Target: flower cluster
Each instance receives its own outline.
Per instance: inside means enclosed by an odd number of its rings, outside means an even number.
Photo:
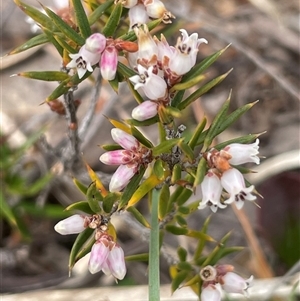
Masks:
[[[112,192],[117,192],[122,190],[129,182],[132,177],[138,172],[141,165],[146,165],[152,161],[152,155],[151,151],[142,145],[140,143],[136,138],[130,135],[122,130],[114,127],[111,131],[112,139],[117,143],[124,149],[111,151],[105,153],[100,156],[100,161],[105,164],[112,165],[120,165],[112,177],[109,186],[109,190]]]
[[[95,233],[95,242],[91,250],[89,262],[89,271],[93,274],[102,270],[106,275],[113,275],[117,279],[121,280],[125,277],[126,269],[123,250],[113,239],[107,232],[108,228],[107,223],[109,221],[100,215],[83,216],[78,214],[75,214],[57,223],[54,227],[55,231],[63,235],[74,234],[80,233],[88,227],[96,230]]]
[[[160,39],[151,36],[146,24],[133,27],[138,39],[138,51],[134,53],[129,53],[128,58],[129,62],[134,69],[138,71],[138,75],[131,76],[129,79],[134,85],[135,90],[141,88],[148,99],[133,110],[132,117],[140,121],[153,117],[157,114],[159,106],[165,106],[169,104],[170,100],[168,89],[181,80],[182,76],[188,72],[195,64],[199,46],[202,43],[207,43],[206,39],[198,39],[198,33],[188,34],[186,30],[180,29],[181,37],[178,39],[175,47],[169,45],[163,34]]]
[[[238,209],[242,208],[245,200],[253,201],[257,198],[252,193],[254,189],[253,185],[246,187],[244,178],[241,172],[230,165],[238,165],[250,162],[258,164],[261,162],[258,156],[257,157],[259,146],[259,138],[254,142],[256,143],[246,145],[236,143],[226,146],[223,150],[219,151],[213,149],[204,155],[210,168],[205,176],[203,181],[201,184],[202,200],[198,208],[202,209],[209,206],[213,212],[216,212],[218,208],[226,208],[228,204],[234,203]],[[221,196],[224,188],[229,195],[228,198],[221,202]]]
[[[152,19],[156,19],[161,18],[165,24],[171,23],[171,18],[175,18],[165,7],[162,1],[158,0],[141,0],[143,1],[135,0],[116,0],[114,3],[121,2],[124,7],[129,9],[129,12],[128,12],[130,24],[129,28],[131,29],[134,25],[139,24],[147,23]]]
[[[77,68],[78,77],[81,78],[84,76],[87,71],[93,72],[93,66],[98,63],[99,65],[102,77],[107,80],[113,80],[116,74],[118,61],[118,51],[124,50],[129,51],[136,51],[138,46],[134,43],[127,41],[114,40],[110,38],[107,38],[103,35],[99,33],[96,33],[87,38],[85,43],[80,49],[78,53],[68,55],[73,59],[65,66],[68,68]]]
[[[214,267],[210,266],[204,267],[200,272],[200,276],[203,281],[202,288],[201,297],[201,301],[221,301],[222,288],[226,293],[232,293],[247,294],[247,290],[249,286],[253,279],[253,276],[246,280],[237,274],[233,272],[234,267],[230,265],[218,265]]]

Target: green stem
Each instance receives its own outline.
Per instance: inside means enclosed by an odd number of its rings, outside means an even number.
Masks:
[[[154,301],[160,301],[160,271],[159,264],[160,266],[159,257],[159,231],[158,212],[159,194],[159,190],[154,189],[152,190],[151,221],[151,227],[149,247],[149,300]]]

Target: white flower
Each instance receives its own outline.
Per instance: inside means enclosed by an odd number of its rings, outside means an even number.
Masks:
[[[131,115],[133,116],[131,117],[139,121],[143,121],[151,118],[157,115],[158,109],[158,105],[157,103],[153,101],[148,100],[141,103],[141,104],[134,108]]]
[[[234,143],[229,145],[224,148],[224,152],[225,151],[231,155],[232,157],[229,161],[230,164],[237,165],[246,163],[251,162],[258,164],[260,163],[260,159],[257,155],[259,152],[259,139],[256,139],[255,143],[249,144],[244,144]]]
[[[221,277],[220,282],[222,284],[222,288],[228,293],[235,293],[246,294],[247,290],[248,289],[250,284],[253,280],[253,276],[252,276],[248,279],[243,278],[237,274],[232,272],[228,272],[223,276]]]
[[[147,69],[140,65],[138,65],[138,69],[139,75],[135,75],[129,78],[129,79],[134,85],[134,89],[136,90],[140,88],[144,91],[145,95],[151,100],[156,100],[165,97],[167,90],[167,85],[164,79],[157,75],[153,73],[153,66],[151,66]]]
[[[234,202],[237,208],[240,209],[243,207],[244,203],[245,200],[252,201],[256,199],[256,198],[257,197],[250,193],[253,191],[254,187],[252,184],[250,187],[246,188],[244,178],[242,174],[236,169],[235,168],[231,168],[223,173],[221,179],[221,183],[223,187],[230,195],[229,199],[225,200],[224,203],[226,204],[230,204]]]
[[[207,286],[202,289],[201,296],[201,301],[221,301],[221,290],[219,286],[219,284],[208,284],[208,286]]]
[[[75,214],[57,223],[54,228],[56,232],[57,232],[62,235],[75,234],[81,233],[86,227],[85,224],[85,217],[81,215],[77,214]]]
[[[208,171],[208,172],[204,178],[203,182],[201,184],[202,200],[198,207],[198,209],[203,209],[207,206],[211,206],[210,207],[213,212],[216,212],[218,208],[222,208],[222,209],[227,207],[227,205],[222,204],[220,201],[222,190],[222,186],[219,178],[214,172],[210,171]]]

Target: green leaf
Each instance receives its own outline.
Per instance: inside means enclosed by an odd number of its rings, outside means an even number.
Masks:
[[[147,139],[136,127],[132,126],[131,127],[131,132],[134,137],[141,143],[148,148],[152,148],[153,146],[153,145],[150,140]]]
[[[190,198],[193,193],[193,191],[189,189],[184,189],[180,195],[179,196],[177,200],[177,202],[176,200],[178,206],[182,206],[185,202],[187,202],[189,198]]]
[[[200,239],[207,240],[205,241],[215,242],[215,241],[212,237],[207,234],[202,232],[202,231],[191,230],[189,229],[187,234],[185,234],[186,236],[195,238]]]
[[[46,36],[48,41],[53,44],[53,45],[57,50],[61,57],[63,57],[64,49],[61,45],[55,38],[55,36],[52,31],[49,30],[44,27],[42,29],[44,32],[45,36]]]
[[[168,185],[166,184],[164,184],[161,189],[159,195],[159,199],[158,216],[161,221],[164,218],[168,212],[168,206],[170,195],[170,190]]]
[[[70,77],[67,73],[58,71],[30,71],[26,72],[22,72],[17,75],[37,80],[50,81],[61,81],[70,78]]]
[[[179,259],[181,262],[185,262],[187,258],[187,250],[184,248],[180,246],[180,248],[179,246],[177,250],[177,254],[179,258]]]
[[[19,0],[14,0],[14,1],[19,8],[27,15],[30,17],[39,24],[40,24],[44,27],[52,31],[54,31],[57,29],[55,25],[48,16],[43,13],[39,10]]]
[[[112,80],[110,80],[108,81],[110,85],[115,93],[118,93],[119,86],[119,82],[121,82],[121,80],[119,80],[118,75],[118,73],[116,73],[115,78]]]
[[[182,168],[180,163],[176,163],[178,164],[175,164],[172,170],[171,180],[171,184],[176,184],[178,180],[182,179],[181,178]]]
[[[202,121],[197,126],[188,144],[193,151],[196,146],[199,138],[199,137],[203,131],[205,127],[207,120],[205,116]]]
[[[140,223],[145,227],[150,228],[150,225],[143,215],[139,212],[137,208],[133,206],[130,206],[129,208],[128,206],[126,210],[130,212],[139,223]]]
[[[194,255],[194,260],[197,260],[201,255],[206,243],[206,240],[202,239],[201,238],[198,242]],[[211,217],[212,216],[208,216],[206,219],[202,228],[201,231],[204,234],[206,234]]]
[[[188,80],[184,82],[181,81],[181,82],[174,85],[170,90],[170,92],[174,91],[175,90],[177,91],[184,90],[188,89],[194,86],[205,79],[206,77],[204,75],[200,74],[200,75],[193,77]]]
[[[132,261],[144,261],[148,262],[149,258],[149,254],[147,253],[140,253],[142,254],[129,255],[125,257],[125,260],[129,262]]]
[[[206,93],[212,88],[224,80],[232,70],[231,68],[228,72],[215,78],[204,85],[198,89],[183,101],[178,105],[178,109],[183,110],[198,98],[202,95]]]
[[[194,158],[195,159],[193,150],[192,149],[189,145],[182,140],[180,140],[178,144],[179,147],[183,152],[186,156],[188,158],[189,162],[193,162]]]
[[[93,246],[95,242],[95,238],[94,235],[91,235],[86,241],[82,248],[79,250],[75,258],[75,263],[86,255],[91,251],[92,247]]]
[[[224,48],[220,50],[206,58],[201,62],[193,67],[188,73],[183,76],[182,81],[183,82],[185,82],[191,79],[200,75],[201,74],[218,59],[227,49],[230,45],[229,45]]]
[[[142,96],[138,93],[138,91],[134,89],[134,85],[128,80],[127,79],[127,83],[132,95],[137,102],[139,104],[140,104],[144,101]]]
[[[74,54],[78,52],[78,51],[71,46],[70,45],[66,40],[66,38],[61,34],[55,33],[53,36],[54,39],[58,45],[60,45],[61,48],[72,54]]]
[[[20,46],[14,49],[7,54],[10,55],[11,55],[23,52],[24,51],[39,45],[45,44],[45,43],[49,42],[48,36],[44,34],[40,34],[30,39]]]
[[[114,1],[115,0],[107,0],[106,2],[100,5],[90,14],[88,18],[89,24],[89,25],[93,25],[108,9],[109,8],[113,5]]]
[[[126,122],[127,124],[135,126],[147,126],[152,125],[158,122],[159,119],[158,116],[154,116],[156,117],[153,117],[144,121],[138,121],[134,119],[127,119]]]
[[[91,209],[88,202],[86,201],[80,201],[75,203],[74,203],[65,208],[66,211],[74,210],[78,210],[84,212],[88,214],[94,214],[94,213]]]
[[[118,201],[120,197],[121,196],[117,193],[109,192],[105,197],[103,200],[102,206],[104,211],[107,213],[111,213],[114,203]]]
[[[0,215],[5,218],[8,223],[14,228],[18,228],[17,221],[15,215],[13,211],[6,201],[5,202],[4,197],[1,191],[0,193],[0,209],[1,207]]]
[[[75,178],[73,178],[73,181],[77,188],[85,195],[86,195],[88,188],[85,184],[81,183],[80,181]]]
[[[196,177],[193,185],[193,189],[195,190],[197,186],[201,183],[202,183],[203,180],[207,171],[206,164],[207,166],[207,161],[202,157],[199,162],[198,167],[197,165]]]
[[[47,14],[50,18],[61,31],[65,36],[77,44],[81,46],[84,45],[85,41],[86,40],[82,37],[72,28],[66,23],[56,14],[53,11],[46,7],[42,5],[43,8]],[[46,27],[48,26],[43,26]]]
[[[189,273],[189,271],[185,270],[183,270],[179,272],[178,273],[172,281],[171,290],[172,288],[172,293],[173,293],[178,289],[181,284],[187,277]]]
[[[180,138],[175,138],[177,139],[172,139],[166,140],[162,142],[158,145],[153,148],[152,151],[153,157],[158,156],[164,153],[169,153],[174,146],[177,145],[180,140]]]
[[[183,228],[173,225],[166,225],[165,227],[166,231],[167,231],[175,235],[187,235],[189,231],[187,228]]]
[[[157,159],[159,160],[156,160],[153,166],[153,173],[155,174],[158,179],[163,180],[164,178],[165,170],[166,166],[165,168],[165,164],[161,159]]]
[[[81,34],[85,39],[89,37],[91,34],[91,30],[90,25],[83,6],[81,0],[71,0],[73,5],[75,14],[76,20],[77,25]]]
[[[108,144],[104,145],[101,145],[101,149],[102,148],[107,151],[110,151],[124,149],[118,144]]]
[[[182,100],[185,93],[185,90],[180,90],[182,91],[178,91],[175,96],[172,100],[171,105],[173,107],[178,107],[179,104]]]
[[[176,221],[181,227],[186,228],[187,226],[187,221],[180,215],[176,215],[175,218]]]
[[[189,207],[181,206],[178,207],[178,212],[179,212],[184,215],[189,215],[187,214],[191,213],[191,211]]]
[[[103,201],[103,198],[99,190],[96,185],[96,181],[92,182],[88,188],[86,196],[87,196],[87,200],[91,209],[94,213],[101,213],[102,210],[101,209],[99,203]]]
[[[122,193],[119,205],[119,207],[117,208],[121,209],[125,206],[126,206],[128,202],[131,198],[137,189],[142,179],[145,172],[145,168],[143,167],[141,167],[138,173],[133,176],[129,183],[126,187],[123,193]]]
[[[90,228],[86,228],[85,230],[78,235],[72,247],[69,258],[69,270],[70,272],[76,262],[76,257],[78,257],[78,254],[83,247],[93,234],[94,230]]]
[[[123,7],[121,3],[117,3],[119,4],[116,4],[112,12],[103,29],[102,33],[107,37],[113,36],[120,21],[121,16]]]
[[[178,269],[181,270],[191,271],[192,269],[192,267],[190,263],[186,262],[179,262],[177,265]]]
[[[118,65],[117,70],[126,78],[128,78],[132,76],[137,75],[137,73],[132,69],[131,69],[122,63],[120,62],[118,62]]]

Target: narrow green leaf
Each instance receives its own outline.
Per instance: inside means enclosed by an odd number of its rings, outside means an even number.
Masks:
[[[207,120],[205,116],[199,124],[198,124],[188,144],[193,151],[196,146],[199,138],[199,137],[203,131],[205,127]]]
[[[99,203],[103,201],[103,198],[99,190],[96,185],[96,181],[92,182],[88,188],[86,196],[87,196],[87,200],[91,209],[94,213],[101,213],[101,209]]]
[[[149,258],[149,254],[147,253],[140,253],[142,254],[129,255],[125,257],[125,260],[129,262],[134,261],[144,261],[148,262]]]
[[[107,151],[119,150],[123,148],[118,144],[107,144],[105,145],[101,145],[101,149],[102,148]]]
[[[207,234],[202,232],[203,231],[190,230],[189,229],[187,234],[184,234],[189,237],[198,238],[196,239],[201,239],[212,242],[216,242],[215,241],[212,237]]]
[[[164,184],[161,189],[159,195],[159,199],[158,216],[161,221],[164,218],[168,212],[168,206],[170,195],[170,190],[168,185],[166,184]]]
[[[86,241],[82,248],[79,250],[75,258],[75,264],[78,261],[90,252],[95,242],[95,236],[93,235],[91,235]]]
[[[217,133],[219,128],[223,122],[224,122],[227,117],[226,117],[230,103],[231,97],[231,90],[230,93],[227,99],[222,106],[214,119],[211,124],[209,128],[204,141],[204,145],[202,150],[204,151],[209,147]]]
[[[189,145],[182,140],[180,140],[178,144],[179,147],[183,152],[186,156],[188,158],[189,162],[193,162],[194,158],[195,159],[193,150],[192,149]]]
[[[127,82],[129,88],[131,92],[131,93],[137,102],[139,104],[140,104],[144,101],[142,96],[138,93],[138,91],[134,89],[134,86],[128,79]]]
[[[88,188],[85,184],[81,183],[80,181],[75,178],[73,178],[73,181],[77,188],[85,195],[86,195]]]
[[[179,246],[177,250],[177,254],[179,258],[179,259],[181,262],[185,262],[187,258],[187,250],[184,248],[180,246],[180,248]]]
[[[197,165],[196,177],[193,185],[193,189],[197,189],[196,188],[203,180],[205,176],[207,169],[206,167],[207,161],[202,157],[199,162],[198,167]]]
[[[145,227],[150,228],[150,225],[143,215],[139,212],[137,208],[133,206],[130,206],[129,208],[128,206],[126,210],[130,212],[139,223],[140,223]]]
[[[230,45],[229,43],[229,45],[213,54],[206,58],[201,62],[193,67],[188,73],[183,76],[182,81],[183,82],[185,82],[193,78],[194,77],[196,77],[201,74],[218,59],[227,49]]]
[[[252,142],[258,138],[261,134],[249,134],[244,136],[243,136],[231,139],[231,140],[226,141],[222,143],[220,143],[213,147],[216,148],[214,149],[220,150],[226,147],[227,145],[235,143],[246,144],[248,144]]]
[[[186,203],[193,193],[193,191],[189,189],[184,189],[176,201],[178,206],[182,206],[185,202]]]
[[[72,54],[74,54],[78,52],[78,51],[71,46],[70,45],[66,40],[66,38],[61,34],[56,34],[56,32],[53,36],[54,40],[60,45],[61,48]]]
[[[179,212],[184,215],[187,215],[192,212],[191,211],[189,208],[190,207],[181,206],[178,207],[178,212]]]
[[[132,69],[131,69],[122,63],[120,62],[118,62],[118,65],[117,70],[126,78],[128,78],[132,76],[137,75],[137,73]]]
[[[53,45],[56,49],[60,55],[62,57],[63,57],[64,49],[58,42],[55,38],[55,34],[54,36],[53,31],[48,30],[47,28],[43,27],[42,29],[47,38],[49,42],[53,44]]]
[[[145,168],[143,167],[141,167],[139,171],[139,173],[135,174],[126,187],[122,195],[120,200],[119,207],[117,208],[121,209],[125,206],[126,206],[128,202],[131,198],[137,189],[142,179],[145,172]]]
[[[160,301],[160,275],[159,246],[159,232],[158,211],[159,195],[159,191],[153,188],[152,192],[152,196],[151,201],[152,199],[151,210],[151,226],[149,246],[149,300],[156,301]]]
[[[152,125],[158,122],[159,119],[158,116],[154,116],[156,117],[153,117],[147,120],[143,121],[138,121],[134,119],[129,119],[125,120],[127,124],[135,126],[147,126]]]
[[[178,91],[175,96],[172,100],[171,105],[173,107],[178,107],[179,104],[182,100],[185,93],[185,90],[180,90],[182,91]]]
[[[10,55],[11,55],[23,52],[24,51],[39,45],[45,44],[45,43],[49,42],[48,36],[44,34],[40,34],[30,39],[20,46],[14,49],[7,54]]]
[[[145,146],[148,148],[152,148],[153,146],[153,145],[150,140],[147,139],[136,127],[132,126],[131,127],[131,132],[134,137]]]
[[[90,25],[83,6],[81,0],[71,0],[73,5],[76,19],[77,26],[79,27],[79,30],[81,34],[85,39],[89,37],[91,34],[91,30]]]
[[[177,91],[184,90],[188,89],[194,86],[205,79],[206,77],[202,74],[199,75],[194,77],[193,77],[188,80],[184,82],[181,81],[180,83],[174,85],[170,90],[170,92],[174,91],[175,90]]]
[[[205,246],[206,242],[206,240],[204,239],[200,239],[198,242],[195,252],[193,257],[195,261],[196,260],[199,259]],[[207,233],[208,226],[210,222],[211,216],[208,216],[205,221],[201,230],[202,233],[205,234]]]
[[[75,264],[76,262],[76,257],[77,257],[79,252],[83,247],[85,244],[93,234],[94,230],[90,228],[86,228],[85,230],[78,235],[72,247],[69,258],[69,270],[71,273],[71,270]]]
[[[186,228],[187,226],[187,221],[180,215],[176,215],[175,218],[176,221],[181,227]]]
[[[186,262],[179,262],[177,265],[178,269],[181,270],[191,271],[192,269],[192,267],[190,263]]]
[[[158,179],[162,180],[164,179],[165,169],[165,164],[161,159],[157,159],[159,160],[156,160],[153,166],[153,172],[156,176]]]
[[[187,277],[189,273],[189,271],[185,270],[183,270],[179,272],[178,273],[172,281],[171,290],[172,288],[172,293],[173,293],[178,289],[181,284]]]
[[[172,184],[176,184],[178,180],[182,179],[181,178],[182,170],[181,164],[177,163],[178,164],[175,164],[172,170],[171,181]]]
[[[4,197],[1,191],[0,193],[0,209],[1,207],[0,215],[6,219],[6,220],[12,227],[17,228],[17,223],[15,215],[13,211],[6,201],[5,202]]]
[[[105,197],[103,200],[102,207],[103,205],[103,209],[106,213],[110,213],[112,210],[114,204],[119,200],[120,196],[118,193],[115,193],[109,192]]]
[[[88,214],[94,214],[94,213],[91,209],[88,202],[86,201],[80,201],[75,203],[74,203],[65,208],[66,211],[75,210],[76,210],[84,212]]]
[[[174,139],[172,139],[166,140],[162,142],[158,145],[153,148],[152,151],[153,156],[158,156],[164,153],[170,152],[172,148],[173,147],[178,144],[178,142],[181,140],[178,138]]]
[[[109,18],[106,23],[105,27],[103,29],[102,33],[107,37],[113,36],[114,32],[115,34],[116,29],[118,26],[122,13],[122,11],[123,7],[121,3],[117,3],[119,4],[116,4]]]
[[[183,101],[178,105],[178,109],[183,110],[198,98],[202,95],[206,93],[212,88],[224,80],[232,70],[231,68],[228,72],[215,78],[204,85],[198,89]]]
[[[121,80],[119,80],[118,75],[118,73],[116,73],[116,75],[114,79],[112,80],[110,80],[108,81],[114,92],[118,94],[119,88],[119,82],[121,82]]]
[[[45,10],[47,14],[50,18],[61,31],[65,36],[77,44],[81,46],[84,45],[85,41],[86,40],[82,37],[72,28],[66,23],[56,14],[53,11],[46,7],[42,5],[43,9]]]
[[[71,77],[70,76],[64,72],[56,71],[30,71],[26,72],[22,72],[17,75],[37,80],[50,81],[62,81],[67,79]]]
[[[187,228],[183,228],[173,225],[166,225],[165,227],[166,231],[167,231],[175,235],[187,235],[189,231]]]
[[[90,14],[88,18],[89,24],[89,25],[93,25],[108,9],[109,8],[113,5],[114,1],[115,0],[107,0],[106,2],[100,5]]]
[[[52,31],[54,31],[57,29],[55,25],[48,16],[43,13],[39,10],[19,0],[14,0],[14,1],[19,8],[27,15],[30,17],[39,24],[40,24],[44,27]]]
[[[180,118],[182,116],[182,112],[180,110],[176,108],[171,106],[167,106],[165,109],[166,113],[171,116],[175,118]]]

